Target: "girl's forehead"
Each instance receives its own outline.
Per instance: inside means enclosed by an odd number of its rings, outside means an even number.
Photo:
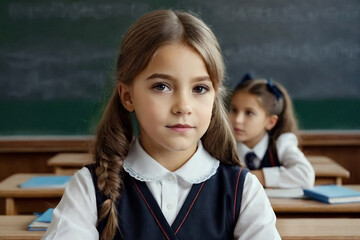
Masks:
[[[142,72],[154,66],[154,62],[161,64],[155,64],[156,65],[165,67],[170,61],[170,59],[179,58],[185,55],[191,55],[191,59],[197,58],[197,64],[195,65],[191,63],[193,61],[188,61],[184,66],[187,68],[197,68],[201,72],[197,73],[202,76],[207,75],[212,83],[216,91],[218,91],[221,84],[219,78],[215,77],[213,71],[209,70],[214,68],[214,66],[208,66],[207,62],[202,54],[193,46],[186,42],[180,41],[175,41],[173,42],[169,42],[164,44],[157,48],[150,58],[150,59],[145,68]]]
[[[247,107],[256,107],[263,108],[262,103],[262,99],[258,96],[255,94],[249,92],[243,91],[240,90],[235,92],[232,98],[231,103],[235,105],[243,105]]]

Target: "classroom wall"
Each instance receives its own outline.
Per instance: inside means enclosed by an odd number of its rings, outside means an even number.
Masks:
[[[218,37],[224,54],[227,68],[227,84],[229,88],[233,87],[246,72],[252,72],[255,76],[271,78],[283,84],[288,90],[293,99],[301,130],[309,130],[360,129],[360,80],[360,30],[360,0],[314,0],[310,1],[296,0],[271,0],[266,2],[259,0],[231,0],[226,2],[218,0],[176,0],[128,1],[106,0],[100,2],[95,0],[77,0],[59,1],[37,0],[1,0],[0,5],[0,27],[3,31],[0,37],[0,111],[5,117],[0,117],[0,135],[84,135],[93,134],[105,100],[113,83],[116,57],[122,36],[132,22],[141,15],[151,10],[165,8],[186,9],[196,13],[208,23]]]

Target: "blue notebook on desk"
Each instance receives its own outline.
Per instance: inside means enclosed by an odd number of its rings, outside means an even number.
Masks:
[[[19,185],[20,188],[64,188],[65,186],[71,178],[73,176],[37,176],[31,178],[25,182]]]
[[[33,222],[32,221],[28,227],[28,230],[31,231],[46,231],[51,222],[52,218],[53,210],[54,210],[53,208],[50,208],[42,214],[40,214]]]
[[[305,196],[309,197],[322,202],[329,203],[343,203],[360,202],[360,192],[358,191],[353,190],[349,188],[337,185],[319,185],[321,186],[316,186],[312,188],[304,189],[303,191]]]

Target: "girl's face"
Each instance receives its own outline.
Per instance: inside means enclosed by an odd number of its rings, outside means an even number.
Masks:
[[[241,142],[250,148],[252,148],[262,139],[268,129],[269,130],[276,125],[277,117],[276,115],[269,116],[266,111],[259,103],[256,95],[250,93],[238,91],[234,95],[231,101],[229,114],[229,118],[232,125],[236,140]]]
[[[190,158],[196,150],[198,141],[205,133],[210,123],[215,97],[215,91],[204,62],[201,56],[193,49],[181,43],[162,46],[155,54],[145,69],[139,74],[135,78],[127,96],[129,100],[126,108],[131,111],[134,110],[139,123],[140,137],[140,141],[146,152],[156,160],[162,156],[169,156],[169,153],[183,154],[183,158]]]

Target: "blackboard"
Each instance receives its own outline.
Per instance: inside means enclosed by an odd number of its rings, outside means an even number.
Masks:
[[[226,62],[227,70],[227,84],[229,88],[233,87],[245,72],[251,72],[256,76],[270,78],[283,84],[288,90],[292,98],[301,129],[308,130],[317,130],[360,129],[360,0],[316,0],[266,1],[252,0],[224,1],[220,0],[148,1],[84,1],[19,0],[15,1],[1,0],[0,8],[0,135],[82,135],[93,134],[105,100],[112,85],[117,51],[123,35],[133,21],[150,10],[168,8],[189,10],[199,15],[213,30],[219,39]]]

